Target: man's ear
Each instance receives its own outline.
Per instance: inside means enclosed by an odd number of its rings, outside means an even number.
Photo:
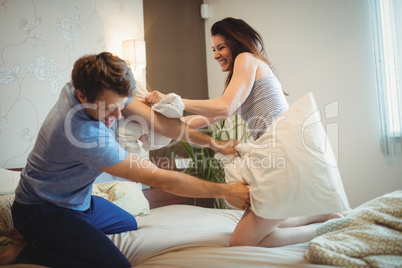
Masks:
[[[85,103],[87,102],[87,98],[84,96],[80,90],[76,89],[76,92],[77,96],[81,103]]]

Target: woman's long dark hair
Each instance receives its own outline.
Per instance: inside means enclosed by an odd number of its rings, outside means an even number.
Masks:
[[[211,36],[219,35],[223,36],[227,40],[227,45],[230,49],[233,55],[233,62],[230,67],[230,71],[226,80],[226,86],[228,86],[233,74],[233,68],[234,60],[240,53],[245,52],[249,52],[253,54],[263,61],[267,63],[270,68],[275,72],[272,66],[268,60],[264,47],[263,41],[259,33],[255,31],[252,27],[242,20],[229,17],[212,24],[214,25],[211,28]]]

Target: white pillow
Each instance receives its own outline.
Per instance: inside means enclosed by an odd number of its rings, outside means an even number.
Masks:
[[[121,120],[116,132],[116,136],[119,143],[127,152],[140,154],[141,148],[147,151],[156,150],[168,145],[173,140],[149,130],[149,126],[140,124],[132,121],[128,122]],[[152,104],[152,109],[157,112],[160,113],[169,118],[180,118],[183,116],[184,106],[183,102],[180,96],[174,93],[171,93],[166,95],[161,101],[153,105]],[[137,92],[135,98],[145,103],[145,96],[150,93],[139,83],[137,83]],[[139,141],[140,137],[144,135],[147,137],[143,142]]]
[[[279,219],[297,216],[305,216],[340,212],[349,209],[348,201],[344,191],[340,174],[332,150],[321,122],[319,110],[317,108],[313,95],[309,93],[295,103],[272,123],[269,129],[255,142],[251,144],[240,144],[237,148],[241,156],[232,160],[218,155],[217,158],[221,158],[225,168],[226,182],[230,184],[244,180],[250,187],[251,209],[260,217],[271,219]]]
[[[163,99],[159,102],[153,105],[152,108],[155,111],[160,113],[169,118],[180,118],[183,116],[183,112],[185,107],[183,102],[180,96],[174,93],[170,93],[166,95],[165,95]]]
[[[171,142],[171,139],[164,136],[148,130],[149,129],[144,129],[141,125],[132,121],[128,122],[123,121],[119,121],[119,125],[116,132],[116,136],[117,140],[122,147],[128,152],[133,153],[140,154],[142,148],[147,151],[159,149],[167,145]],[[142,135],[146,135],[146,140],[142,142],[139,140]]]
[[[144,195],[142,190],[140,186],[135,182],[127,181],[112,181],[108,182],[94,184],[93,187],[92,194],[104,198],[125,210],[134,216],[143,216],[149,214],[150,207],[148,201]]]
[[[7,169],[0,168],[0,195],[6,194],[10,194],[14,193],[16,188],[17,188],[20,178],[20,176],[21,172],[17,171],[5,170]]]
[[[13,202],[14,200],[15,194],[8,194],[4,195],[0,195],[0,246],[6,245],[12,243],[13,241],[9,238],[8,237],[11,231],[14,227],[11,211]]]

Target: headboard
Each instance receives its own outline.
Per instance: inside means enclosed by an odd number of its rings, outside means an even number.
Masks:
[[[175,195],[156,188],[149,188],[143,190],[144,195],[147,199],[150,205],[150,209],[164,206],[176,204],[185,204],[213,208],[214,206],[213,199],[209,198],[189,198]],[[22,168],[12,168],[8,170],[17,171],[22,171]]]

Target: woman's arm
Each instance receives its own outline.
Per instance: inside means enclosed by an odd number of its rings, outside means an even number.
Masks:
[[[216,122],[223,120],[225,118],[217,118],[207,117],[200,115],[191,115],[183,117],[182,116],[181,120],[191,127],[196,129],[203,128]]]
[[[180,119],[168,118],[154,111],[148,106],[135,98],[121,111],[126,121],[134,121],[138,123],[142,126],[151,130],[152,131],[170,138],[210,148],[217,152],[220,152],[224,154],[237,154],[237,151],[233,148],[236,144],[235,140],[230,142],[216,140],[204,133],[200,132],[184,123]]]
[[[222,96],[223,97],[205,100],[198,100],[182,99],[185,106],[185,110],[192,113],[210,118],[215,122],[228,118],[233,115],[248,96],[252,88],[258,67],[258,60],[250,53],[241,53],[235,59],[233,75],[231,81]],[[156,91],[146,96],[146,101],[152,103],[157,103],[164,95]]]
[[[193,100],[183,99],[185,110],[192,113],[214,118],[220,116],[220,120],[228,118],[234,114],[248,96],[252,88],[257,70],[258,66],[258,61],[251,53],[241,53],[235,59],[233,76],[228,86],[220,98],[205,100]]]

